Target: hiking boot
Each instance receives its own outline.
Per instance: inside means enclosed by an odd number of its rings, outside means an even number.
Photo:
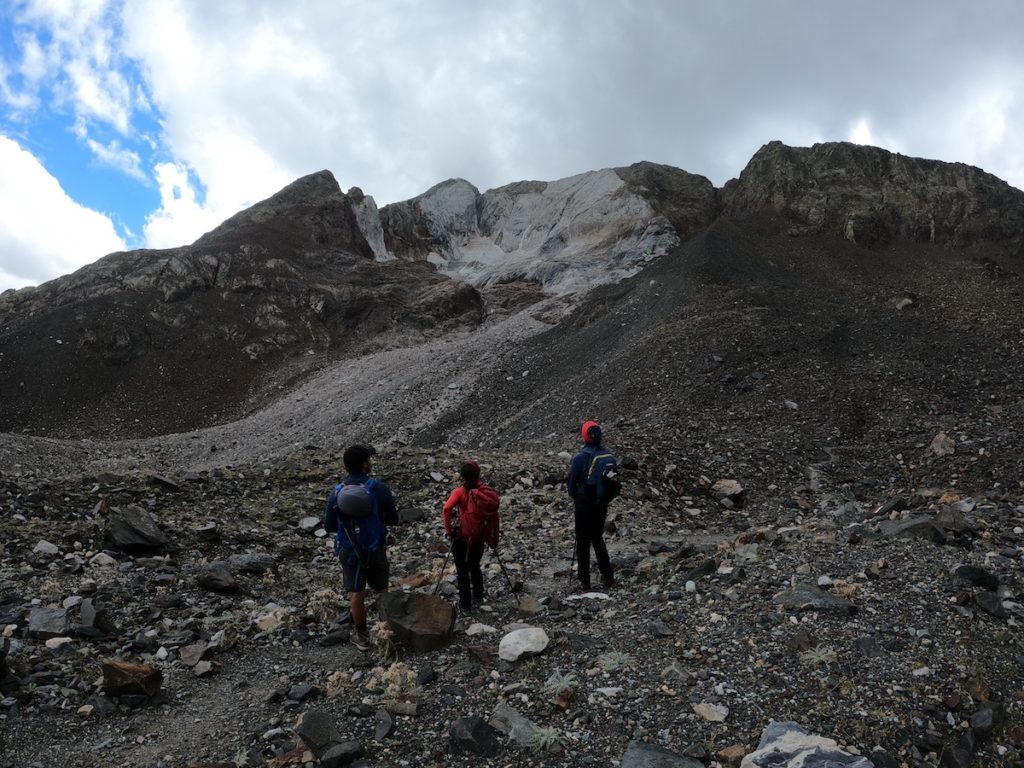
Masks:
[[[467,607],[460,604],[457,609],[459,617],[460,616],[472,618],[473,614],[472,607]]]
[[[361,630],[355,629],[350,636],[350,641],[355,647],[361,651],[369,651],[371,647],[371,644],[368,632],[365,630]]]
[[[601,581],[602,587],[607,590],[612,589],[616,583],[614,577],[610,576],[602,576]]]
[[[592,586],[588,583],[580,583],[573,591],[574,594],[580,594],[587,593],[593,591]]]

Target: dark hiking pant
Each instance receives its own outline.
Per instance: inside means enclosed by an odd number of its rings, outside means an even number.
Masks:
[[[483,600],[483,578],[480,563],[486,546],[482,540],[467,543],[465,539],[455,538],[452,545],[453,558],[455,563],[460,604],[463,609],[471,609],[473,599],[479,602]]]
[[[599,569],[603,577],[610,580],[614,575],[607,549],[603,538],[604,528],[607,516],[607,504],[601,505],[581,500],[574,500],[575,531],[577,544],[576,553],[578,564],[578,575],[580,583],[586,587],[590,587],[590,548],[593,547]]]

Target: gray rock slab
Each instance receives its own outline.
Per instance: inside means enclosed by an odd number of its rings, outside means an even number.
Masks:
[[[636,741],[630,741],[624,754],[621,759],[621,768],[704,768],[703,763],[691,758],[679,755],[659,746]]]
[[[490,718],[489,723],[497,732],[506,737],[512,743],[519,747],[528,748],[532,746],[532,740],[538,728],[534,723],[507,704],[500,704],[495,707]]]
[[[787,609],[797,611],[805,611],[810,610],[828,613],[833,613],[850,616],[857,612],[857,606],[833,594],[811,585],[803,584],[778,594],[774,598],[775,603]]]
[[[36,607],[31,610],[28,623],[29,634],[40,639],[47,639],[66,635],[68,630],[68,611],[63,608],[54,608]]]
[[[106,538],[118,549],[128,551],[162,549],[169,543],[167,537],[159,527],[153,515],[139,506],[132,505],[123,509],[112,508],[106,524]]]
[[[270,554],[257,552],[250,552],[248,553],[232,555],[229,559],[229,563],[231,568],[239,572],[260,575],[265,573],[274,569],[276,565],[274,558]]]
[[[882,535],[887,538],[922,538],[943,545],[946,541],[945,533],[935,522],[933,518],[925,517],[919,517],[900,520],[884,520],[879,523],[879,529]]]

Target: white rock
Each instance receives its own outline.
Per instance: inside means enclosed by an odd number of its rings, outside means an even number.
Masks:
[[[789,400],[784,400],[784,404],[787,409],[795,411],[798,410],[799,406],[796,402]]]
[[[524,656],[539,654],[545,650],[549,642],[549,638],[544,630],[536,627],[527,627],[512,631],[504,636],[499,643],[499,658],[505,661],[514,662]]]
[[[109,555],[103,552],[100,552],[90,558],[89,563],[94,566],[103,567],[113,566],[117,564],[116,559]]]
[[[308,516],[301,519],[297,526],[304,532],[309,533],[314,531],[320,524],[320,518],[311,516]]]
[[[956,444],[954,440],[947,436],[945,432],[939,432],[933,439],[930,445],[930,450],[937,456],[941,457],[953,454],[956,450]]]
[[[60,551],[58,547],[50,542],[45,540],[40,540],[35,546],[32,552],[36,553],[50,555],[56,555]]]
[[[602,687],[597,689],[596,691],[609,698],[613,698],[619,694],[623,691],[623,687]]]
[[[490,634],[499,632],[496,628],[479,622],[474,622],[466,631],[466,635],[473,636],[484,634]]]
[[[606,600],[610,600],[611,596],[605,593],[599,592],[586,592],[582,593],[569,595],[564,598],[565,601],[575,601],[587,599]]]
[[[829,586],[833,584],[832,578],[827,575],[823,575],[818,577],[817,581],[817,585],[821,587]]]
[[[62,607],[66,609],[70,609],[79,606],[83,601],[83,597],[75,595],[77,596],[71,596],[62,601]]]
[[[72,638],[68,637],[54,637],[45,641],[45,645],[48,649],[55,650],[59,649],[73,642]]]
[[[697,587],[695,581],[689,579],[685,584],[685,591],[689,593],[694,593],[697,591]]]
[[[724,722],[729,713],[728,707],[724,705],[713,704],[709,703],[692,704],[694,712],[703,719],[710,722]]]

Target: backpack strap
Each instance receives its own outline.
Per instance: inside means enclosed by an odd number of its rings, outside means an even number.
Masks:
[[[592,476],[597,464],[601,459],[610,458],[615,459],[612,453],[595,453],[588,470],[587,476],[588,480]]]

